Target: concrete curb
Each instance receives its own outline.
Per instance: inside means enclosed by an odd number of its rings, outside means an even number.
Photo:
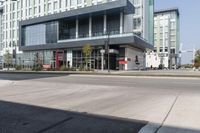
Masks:
[[[147,73],[143,72],[127,73],[114,73],[110,72],[112,73],[102,72],[89,72],[73,71],[0,71],[0,74],[51,74],[68,75],[96,75],[113,76],[128,76],[145,77],[173,77],[190,78],[200,78],[200,75],[186,74],[181,74],[165,73],[151,73],[145,72]]]

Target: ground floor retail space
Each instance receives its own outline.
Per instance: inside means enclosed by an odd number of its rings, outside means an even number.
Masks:
[[[109,53],[105,51],[106,50],[102,47],[94,47],[93,46],[92,51],[90,56],[86,58],[83,53],[83,48],[65,49],[44,50],[38,51],[24,51],[18,58],[18,63],[19,65],[23,65],[25,67],[32,67],[37,63],[42,64],[42,66],[47,67],[58,69],[64,66],[68,68],[77,68],[75,69],[83,68],[88,67],[86,68],[101,70],[105,70],[109,68],[112,70],[128,70],[141,69],[145,68],[145,55],[143,50],[135,48],[128,46],[129,45],[125,46],[121,45],[123,46],[110,46]],[[87,64],[86,62],[87,59]]]

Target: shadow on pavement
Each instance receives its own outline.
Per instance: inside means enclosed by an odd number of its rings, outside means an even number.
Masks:
[[[28,80],[35,79],[46,78],[57,77],[66,76],[70,74],[55,74],[57,73],[53,74],[43,73],[44,74],[32,73],[12,73],[14,74],[10,73],[0,73],[0,80]]]
[[[132,120],[113,117],[93,115],[85,113],[80,113],[68,111],[39,107],[34,106],[8,102],[4,101],[0,101],[0,133],[136,133],[143,127],[148,123],[144,121]]]
[[[147,122],[143,121],[113,117],[96,115],[92,114],[74,112],[47,108],[17,103],[2,101],[0,101],[0,133],[138,133],[141,129],[147,125]],[[200,133],[200,130],[184,128],[166,126],[157,131],[160,133]],[[144,133],[145,132],[151,133],[153,131],[146,131],[145,129]]]

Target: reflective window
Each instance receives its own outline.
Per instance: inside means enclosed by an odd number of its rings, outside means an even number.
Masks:
[[[58,23],[56,22],[48,22],[50,23],[46,23],[46,43],[56,43],[58,39],[57,37]]]
[[[82,18],[84,19],[79,19],[79,38],[89,37],[89,18]]]
[[[24,40],[25,38],[24,42],[26,46],[38,45],[45,44],[46,44],[46,39],[45,35],[46,31],[46,27],[45,24],[39,24],[37,25],[29,26],[25,27],[24,33],[25,37]]]
[[[60,21],[59,22],[59,40],[72,39],[76,38],[76,21],[74,20],[62,20]]]
[[[119,34],[120,32],[120,14],[119,13],[117,14],[108,14],[107,17],[107,27],[108,33],[112,34],[110,35],[115,34]]]
[[[40,24],[28,26],[22,28],[22,45],[25,46],[41,45],[46,44],[53,43],[57,43],[57,33],[58,23],[56,22],[50,22],[48,23]]]
[[[92,17],[92,36],[102,36],[103,34],[104,21],[103,16],[94,16],[96,17]]]

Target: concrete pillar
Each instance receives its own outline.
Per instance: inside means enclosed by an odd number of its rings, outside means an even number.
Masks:
[[[107,30],[107,16],[108,15],[104,14],[104,34],[106,34]]]
[[[45,5],[44,1],[41,1],[40,12],[40,16],[44,16],[45,10],[46,10],[44,5]],[[25,11],[26,11],[24,7],[26,6],[22,7],[23,9],[23,16],[25,16]],[[25,5],[25,2],[27,1],[23,1],[23,5]],[[21,2],[22,2],[22,1],[21,0]]]
[[[105,53],[101,52],[101,69],[103,72],[104,68],[104,54]]]
[[[79,25],[79,21],[77,17],[76,19],[76,38],[78,38]]]
[[[89,37],[92,37],[92,16],[90,16],[89,19]]]
[[[87,6],[91,6],[92,4],[92,0],[86,0]]]
[[[125,48],[125,56],[124,60],[127,61],[128,59],[128,48]],[[124,70],[128,70],[128,64],[123,65],[125,66],[124,69]]]
[[[52,15],[54,12],[54,4],[52,0],[51,2],[51,11],[50,11]],[[59,6],[59,5],[58,4],[58,6]],[[57,10],[58,10],[58,9],[57,8]]]
[[[70,8],[71,4],[70,6],[70,0],[68,0],[67,3],[67,10],[70,10],[71,6]]]
[[[73,57],[72,53],[73,55],[72,50],[67,50],[67,64],[66,62],[67,66],[69,61],[69,66],[72,67],[72,62],[73,64],[72,60],[73,61],[72,57]]]
[[[143,63],[143,68],[146,69],[147,67],[146,55],[146,51],[144,51],[143,56],[143,60],[144,58]]]
[[[97,0],[92,0],[94,1],[94,5],[97,5]]]
[[[124,33],[123,32],[123,12],[120,12],[120,34]]]
[[[75,9],[77,9],[78,5],[77,0],[75,0]]]
[[[86,6],[85,5],[85,0],[82,0],[82,7]]]

